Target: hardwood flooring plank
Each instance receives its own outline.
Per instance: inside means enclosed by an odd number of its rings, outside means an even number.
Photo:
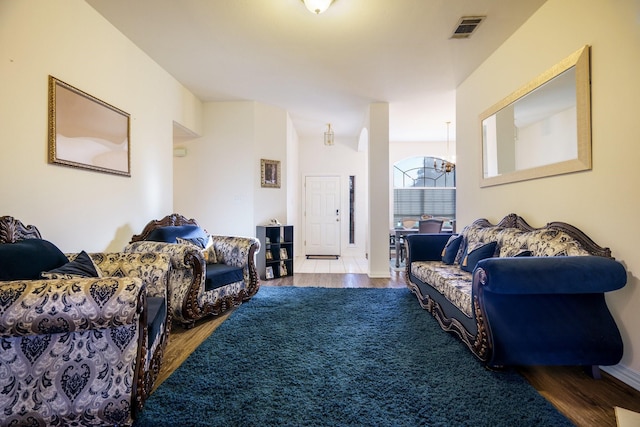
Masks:
[[[192,329],[186,329],[174,324],[169,336],[169,341],[165,350],[161,368],[154,386],[154,390],[180,366],[187,358],[204,340],[208,338],[215,329],[225,320],[229,317],[233,310],[231,310],[223,315],[199,321]]]

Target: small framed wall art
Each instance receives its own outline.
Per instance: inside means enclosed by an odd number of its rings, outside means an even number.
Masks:
[[[130,177],[130,115],[119,109],[49,75],[48,159],[49,163],[126,176]]]
[[[261,187],[270,188],[281,188],[281,170],[280,161],[275,160],[261,159]]]

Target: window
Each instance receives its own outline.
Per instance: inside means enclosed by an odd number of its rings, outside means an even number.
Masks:
[[[433,166],[442,164],[442,159],[431,157],[413,157],[395,163],[393,168],[394,178],[394,224],[399,225],[403,219],[410,218],[418,220],[423,215],[455,219],[456,201],[456,173],[455,169],[448,173],[438,170]]]
[[[349,178],[349,244],[355,244],[355,176],[351,175]]]

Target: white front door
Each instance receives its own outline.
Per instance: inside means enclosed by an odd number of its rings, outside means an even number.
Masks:
[[[305,177],[305,254],[309,256],[314,255],[332,255],[339,256],[341,247],[340,240],[341,219],[340,198],[340,177],[332,176],[323,176]]]

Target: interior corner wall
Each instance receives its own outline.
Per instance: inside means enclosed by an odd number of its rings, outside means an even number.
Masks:
[[[186,148],[186,157],[174,157],[174,211],[195,220],[211,234],[234,235],[252,235],[254,196],[253,192],[256,173],[253,162],[254,138],[254,102],[245,101],[241,102],[204,102],[203,113],[202,136],[179,145]]]
[[[369,107],[367,122],[367,127],[369,131],[368,162],[369,178],[368,185],[369,203],[368,208],[369,218],[368,222],[369,256],[369,277],[384,278],[390,277],[389,260],[389,208],[390,200],[388,191],[378,191],[389,187],[389,103],[372,103]]]
[[[303,241],[301,237],[300,227],[301,223],[300,219],[301,211],[301,184],[299,177],[300,164],[299,160],[300,152],[300,143],[298,135],[294,127],[291,117],[287,113],[286,122],[287,120],[286,167],[286,175],[287,179],[286,188],[286,222],[290,225],[294,226],[294,247],[297,255],[302,253],[299,248],[302,248]]]
[[[287,143],[288,135],[286,110],[250,101],[232,102],[210,102],[204,104],[203,115],[202,136],[179,144],[187,150],[186,157],[174,157],[174,209],[183,215],[195,219],[212,234],[229,235],[256,236],[255,226],[266,223],[270,218],[277,218],[284,223],[287,219]],[[281,164],[281,188],[262,188],[260,182],[260,159],[280,160]]]
[[[65,252],[88,251],[119,251],[128,243],[132,235],[139,233],[147,222],[172,210],[172,124],[174,120],[197,127],[199,103],[188,91],[85,2],[80,0],[50,2],[18,1],[0,1],[0,79],[3,83],[0,101],[0,142],[3,164],[0,169],[1,215],[11,215],[28,224],[36,225],[46,239],[52,241]],[[131,177],[126,177],[47,163],[48,131],[48,78],[49,74],[89,94],[130,114],[130,147]]]
[[[637,185],[640,180],[637,137],[640,133],[640,80],[636,77],[640,65],[640,2],[633,0],[602,1],[598,0],[548,0],[527,22],[459,86],[457,93],[457,215],[461,226],[483,216],[494,222],[511,212],[519,213],[533,226],[539,227],[550,221],[563,221],[577,226],[602,246],[610,247],[615,258],[624,264],[628,272],[628,283],[622,290],[607,293],[606,300],[622,333],[625,349],[621,363],[607,370],[636,388],[640,389],[640,286],[640,259],[637,254],[640,225],[637,214],[640,210]],[[592,170],[484,188],[480,188],[482,148],[479,114],[584,45],[591,45]]]

